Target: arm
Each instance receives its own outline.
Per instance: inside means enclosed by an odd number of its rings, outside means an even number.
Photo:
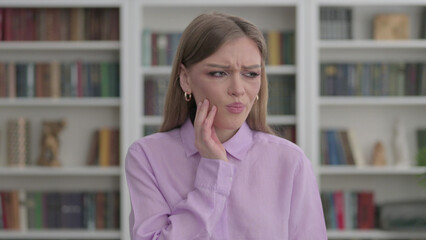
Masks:
[[[184,199],[172,208],[168,205],[157,185],[156,177],[153,172],[146,156],[142,149],[136,146],[132,146],[129,150],[126,159],[126,173],[130,194],[130,198],[132,207],[130,215],[130,229],[132,240],[159,239],[175,239],[180,240],[185,239],[189,240],[194,239],[205,239],[210,235],[221,215],[231,188],[233,172],[233,165],[224,161],[202,158],[198,167],[193,191],[189,192],[186,199]]]
[[[289,227],[289,240],[326,240],[327,236],[321,201],[316,180],[309,160],[303,155],[298,164],[295,170],[292,195],[291,199]]]

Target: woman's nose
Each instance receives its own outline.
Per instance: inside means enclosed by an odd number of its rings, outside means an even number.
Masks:
[[[228,93],[229,95],[238,97],[244,95],[245,91],[243,84],[243,79],[242,79],[240,74],[233,74],[231,75],[230,84],[228,89]]]

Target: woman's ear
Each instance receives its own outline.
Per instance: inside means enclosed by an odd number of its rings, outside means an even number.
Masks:
[[[193,93],[192,92],[190,85],[189,79],[189,75],[187,70],[185,66],[182,63],[180,66],[180,70],[179,77],[180,85],[183,91],[189,94]]]

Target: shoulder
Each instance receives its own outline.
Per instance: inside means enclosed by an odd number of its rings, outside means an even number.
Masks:
[[[277,156],[288,157],[295,159],[305,159],[306,157],[304,152],[299,146],[288,140],[274,135],[258,131],[254,131],[253,136],[254,145],[257,148],[264,149],[271,152],[276,153]]]
[[[160,149],[164,149],[165,146],[170,146],[171,144],[175,144],[180,140],[179,129],[175,129],[167,132],[160,132],[149,135],[141,138],[132,143],[129,148],[129,151],[145,152],[151,150],[152,150],[156,151]]]

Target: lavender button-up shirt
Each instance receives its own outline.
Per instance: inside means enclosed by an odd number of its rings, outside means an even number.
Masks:
[[[316,181],[310,162],[299,147],[284,139],[264,133],[251,130],[245,122],[232,138],[223,144],[227,152],[229,161],[202,158],[194,144],[195,139],[193,126],[189,118],[180,128],[164,133],[157,133],[143,138],[130,145],[126,159],[126,173],[132,209],[130,215],[130,231],[133,240],[158,239],[189,240],[197,239],[244,240],[311,240],[327,240],[326,231],[320,198]]]

